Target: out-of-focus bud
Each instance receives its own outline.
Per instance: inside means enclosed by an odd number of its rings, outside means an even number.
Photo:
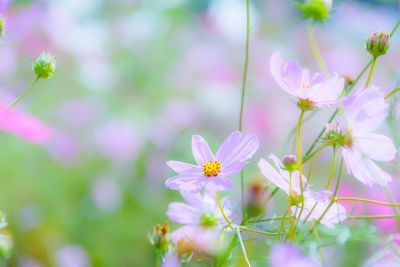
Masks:
[[[298,162],[296,156],[292,155],[288,155],[283,158],[283,162],[282,160],[285,169],[290,172],[294,171],[298,169]]]
[[[349,87],[353,85],[354,81],[354,78],[352,76],[346,75],[344,77],[345,83],[345,87]]]
[[[267,185],[259,180],[255,178],[251,183],[249,187],[248,196],[246,207],[247,214],[249,218],[257,217],[262,215],[265,213],[266,207],[267,197],[266,193]]]
[[[366,50],[375,58],[386,54],[389,48],[391,43],[390,34],[389,34],[385,32],[371,32],[366,43]]]
[[[0,17],[0,38],[2,38],[4,34],[5,30],[5,21],[4,17]]]
[[[56,62],[53,56],[48,53],[42,53],[32,65],[32,67],[34,71],[38,78],[42,78],[44,79],[49,78],[53,76],[56,70]]]
[[[302,11],[303,15],[306,19],[310,19],[314,21],[323,21],[329,18],[329,15],[332,8],[332,0],[309,0],[304,3],[297,4],[298,7],[300,11]]]
[[[170,230],[169,226],[166,222],[165,224],[160,224],[156,225],[153,232],[150,236],[150,241],[153,246],[159,251],[163,253],[167,252],[169,250],[170,240]]]

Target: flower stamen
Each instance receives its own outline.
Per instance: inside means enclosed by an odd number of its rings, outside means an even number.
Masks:
[[[214,177],[218,175],[221,170],[222,166],[218,161],[214,160],[215,161],[210,161],[205,163],[203,166],[203,174],[208,177]]]

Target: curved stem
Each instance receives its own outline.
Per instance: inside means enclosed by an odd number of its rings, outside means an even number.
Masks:
[[[325,190],[328,190],[331,182],[333,178],[335,170],[337,159],[337,148],[335,144],[333,147],[333,161],[330,173],[329,178],[325,187]]]
[[[221,201],[220,197],[220,193],[218,192],[216,192],[216,198],[218,206],[222,215],[224,219],[228,225],[228,227],[232,229],[233,231],[236,228],[232,223],[227,217],[224,211]]]
[[[258,223],[266,222],[275,221],[280,221],[290,219],[286,217],[285,218],[283,217],[276,217],[274,218],[269,218],[263,219],[252,221],[248,221],[248,223],[255,223],[253,224]]]
[[[391,96],[400,91],[400,87],[398,88],[397,88],[388,93],[385,97],[385,101],[387,101]]]
[[[375,204],[384,206],[395,207],[400,207],[400,203],[391,203],[379,201],[362,198],[352,197],[338,197],[333,199],[336,201],[350,201],[368,203]]]
[[[326,143],[320,146],[310,154],[306,157],[305,155],[303,158],[303,164],[305,163],[312,158],[321,151],[328,146],[329,146],[333,143]]]
[[[365,87],[368,87],[371,81],[372,76],[375,66],[375,62],[376,64],[377,57],[373,57],[372,59],[372,63],[371,65],[369,74],[366,82]]]
[[[307,27],[308,38],[312,52],[313,55],[323,72],[328,75],[330,73],[326,63],[322,55],[320,50],[316,39],[313,25],[310,22]]]
[[[27,95],[37,82],[40,78],[41,77],[37,76],[26,90],[13,102],[4,109],[7,110],[13,107],[17,104]]]
[[[247,79],[248,68],[249,56],[250,31],[250,0],[246,0],[246,40],[245,55],[245,59],[243,71],[242,86],[239,117],[239,123],[238,127],[239,131],[242,131],[243,125],[243,118],[244,102],[246,89]],[[242,170],[241,173],[241,195],[242,217],[244,221],[246,218],[244,200],[244,174]]]
[[[248,266],[251,267],[251,265],[247,256],[246,250],[241,236],[240,229],[238,228],[236,228],[236,231],[240,245],[242,249],[243,255]]]
[[[396,24],[392,30],[390,34],[390,37],[392,37],[395,33],[400,25],[400,19],[399,19]]]

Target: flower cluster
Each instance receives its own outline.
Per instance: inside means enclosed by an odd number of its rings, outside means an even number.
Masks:
[[[392,180],[391,175],[380,166],[379,162],[389,162],[395,159],[397,151],[394,142],[390,137],[379,132],[389,114],[390,108],[388,98],[400,89],[396,89],[386,96],[378,87],[370,84],[377,57],[387,53],[390,43],[390,35],[382,32],[371,34],[365,47],[373,57],[365,69],[370,68],[370,73],[364,86],[358,85],[360,76],[354,81],[335,73],[330,73],[325,64],[320,64],[325,73],[313,73],[293,60],[286,62],[278,51],[272,54],[270,62],[270,72],[277,85],[293,98],[299,111],[299,119],[294,131],[296,135],[295,143],[297,155],[287,155],[281,158],[273,154],[269,155],[268,160],[262,158],[258,160],[258,171],[265,179],[251,184],[249,192],[245,194],[243,181],[245,177],[243,170],[255,154],[259,147],[259,139],[254,135],[236,131],[230,134],[214,154],[205,140],[196,134],[192,138],[192,152],[195,164],[186,163],[179,161],[168,161],[167,165],[178,174],[167,179],[165,185],[168,189],[179,190],[186,203],[171,203],[166,214],[171,221],[184,226],[171,233],[168,251],[161,251],[160,261],[164,261],[167,266],[178,266],[180,262],[190,262],[193,257],[216,266],[222,266],[228,262],[236,244],[241,246],[244,261],[251,266],[242,237],[242,232],[270,237],[300,245],[308,240],[312,234],[318,242],[318,230],[333,231],[347,220],[356,218],[340,203],[344,201],[362,202],[390,206],[400,206],[400,204],[381,202],[363,198],[339,196],[344,167],[349,176],[370,187],[374,185],[385,186]],[[269,262],[271,266],[320,266],[323,256],[318,261],[304,256],[294,244],[279,244],[272,247]],[[305,114],[311,111],[323,110],[333,109],[334,113],[322,129],[321,133],[305,153],[302,149],[302,128]],[[332,1],[310,1],[299,6],[307,18],[317,21],[326,20],[332,7]],[[333,151],[332,168],[319,177],[313,177],[312,166],[321,151],[330,147]],[[241,174],[241,205],[233,205],[227,197],[221,200],[220,193],[235,189],[235,176]],[[273,199],[279,191],[285,196],[284,209],[280,207],[282,203]],[[236,234],[231,242],[225,242],[229,232]],[[268,197],[265,192],[273,188]]]

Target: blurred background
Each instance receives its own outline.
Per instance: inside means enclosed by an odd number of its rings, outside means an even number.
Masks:
[[[33,267],[50,266],[68,267],[113,266],[124,267],[154,266],[155,256],[147,239],[155,224],[165,222],[168,202],[180,199],[179,193],[165,189],[163,181],[174,173],[167,169],[165,162],[170,159],[192,162],[190,143],[192,134],[202,134],[214,150],[230,132],[237,129],[245,36],[245,0],[46,0],[40,1],[0,1],[0,11],[6,22],[5,33],[0,44],[0,98],[3,105],[11,102],[34,80],[31,63],[43,50],[55,56],[59,70],[52,79],[40,81],[26,98],[14,108],[19,116],[28,116],[29,122],[23,121],[17,130],[6,120],[0,121],[0,209],[6,214],[9,224],[4,233],[12,237],[13,247],[9,266]],[[312,56],[307,37],[306,23],[290,1],[274,0],[251,0],[251,37],[249,75],[244,120],[244,131],[258,134],[262,144],[246,175],[249,182],[258,176],[255,161],[272,153],[282,156],[293,149],[287,142],[288,135],[298,117],[298,111],[294,103],[274,82],[269,72],[269,60],[273,51],[279,50],[286,59],[298,59],[301,64],[317,71],[318,66]],[[340,74],[355,77],[371,57],[363,48],[369,31],[391,30],[399,17],[398,1],[377,1],[335,1],[330,20],[316,26],[316,36],[330,69]],[[379,59],[373,82],[387,92],[395,88],[399,81],[400,34],[396,34],[389,55]],[[305,143],[310,143],[323,125],[331,110],[317,115],[304,126]],[[374,195],[376,199],[387,199],[381,190],[366,189],[352,179],[346,179],[346,193]],[[396,223],[393,219],[375,223],[378,231],[396,232]],[[364,258],[352,254],[353,266],[359,266]],[[399,179],[396,163],[386,166],[394,172],[394,180]],[[238,186],[230,196],[234,203],[239,199]],[[316,171],[324,170],[328,166],[321,160]],[[394,104],[394,118],[400,114]],[[390,209],[371,212],[391,213]],[[400,184],[395,180],[392,189]],[[361,208],[360,213],[370,212]],[[329,159],[329,150],[324,156]]]

